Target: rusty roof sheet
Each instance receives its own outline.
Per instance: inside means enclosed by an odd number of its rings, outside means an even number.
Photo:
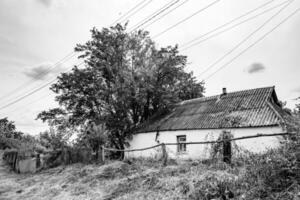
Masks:
[[[160,130],[160,131],[169,130],[182,130],[205,129],[226,128],[249,127],[255,127],[279,125],[283,123],[283,116],[282,118],[283,111],[279,105],[274,87],[265,87],[228,93],[225,95],[218,95],[200,98],[184,101],[176,105],[174,109],[168,114],[155,120],[151,120],[143,124],[137,132],[150,132]]]

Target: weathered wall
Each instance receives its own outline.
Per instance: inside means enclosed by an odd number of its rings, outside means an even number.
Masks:
[[[5,160],[8,165],[10,165],[13,170],[20,173],[35,173],[37,169],[37,162],[36,158],[32,157],[32,153],[27,151],[21,152],[17,150],[5,150],[3,154],[3,160]]]
[[[215,140],[219,137],[220,133],[222,133],[223,129],[205,129],[201,130],[189,130],[167,131],[163,131],[159,132],[158,139],[160,143],[177,143],[177,136],[182,135],[186,135],[186,142],[197,142]],[[280,136],[273,136],[271,137],[261,137],[242,140],[235,141],[235,142],[239,148],[253,152],[260,153],[265,151],[270,148],[275,148],[279,146]],[[193,144],[191,145],[187,145],[187,152],[184,154],[177,154],[177,145],[167,146],[167,151],[169,156],[173,158],[186,158],[201,159],[208,158],[210,149],[210,145],[206,144]],[[230,132],[236,137],[241,137],[246,136],[255,135],[259,133],[268,134],[284,132],[281,127],[264,127],[256,128],[241,128],[225,129]],[[127,149],[134,149],[143,148],[159,144],[155,141],[156,137],[156,132],[150,132],[148,133],[141,133],[134,135],[132,140],[130,142],[130,147]],[[156,148],[150,150],[126,153],[126,156],[133,157],[151,157],[156,156],[160,149],[161,148]]]
[[[37,162],[36,158],[26,158],[28,159],[20,160],[18,162],[18,172],[21,173],[35,173],[37,170]]]

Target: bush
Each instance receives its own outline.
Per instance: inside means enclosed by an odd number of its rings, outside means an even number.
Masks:
[[[269,197],[273,195],[282,195],[283,192],[288,195],[287,190],[292,190],[296,188],[300,183],[300,141],[298,137],[296,140],[289,140],[284,143],[281,148],[275,150],[271,150],[266,153],[262,155],[257,155],[253,154],[248,156],[248,160],[246,166],[246,170],[244,180],[244,185],[246,190],[251,190],[247,193],[247,197],[255,199],[256,198],[264,199]]]

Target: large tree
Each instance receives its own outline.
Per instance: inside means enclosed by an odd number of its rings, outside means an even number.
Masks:
[[[126,27],[119,24],[113,27],[104,28],[100,31],[95,28],[91,29],[91,40],[83,44],[78,44],[74,50],[80,53],[79,58],[84,60],[86,66],[82,67],[74,67],[71,72],[62,74],[58,77],[58,81],[51,86],[51,90],[57,94],[56,99],[61,107],[39,113],[38,118],[56,125],[66,121],[69,126],[74,127],[83,127],[87,122],[93,122],[96,124],[104,124],[109,133],[107,138],[110,145],[119,149],[123,149],[131,135],[133,129],[148,119],[156,113],[166,112],[177,102],[184,100],[203,96],[204,87],[203,83],[197,82],[192,73],[188,73],[184,70],[187,64],[187,57],[179,54],[177,46],[170,46],[158,49],[149,36],[148,32],[142,31],[131,33],[126,33]]]

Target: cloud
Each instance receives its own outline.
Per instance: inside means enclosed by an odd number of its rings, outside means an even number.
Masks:
[[[254,63],[250,65],[247,69],[247,71],[249,74],[261,72],[265,70],[266,68],[263,64],[259,63]]]
[[[35,80],[44,80],[49,77],[52,76],[56,76],[64,70],[64,68],[61,64],[54,66],[54,64],[52,63],[43,63],[39,65],[28,70],[24,72],[25,75]]]
[[[291,91],[295,93],[300,93],[300,86],[296,87]]]

